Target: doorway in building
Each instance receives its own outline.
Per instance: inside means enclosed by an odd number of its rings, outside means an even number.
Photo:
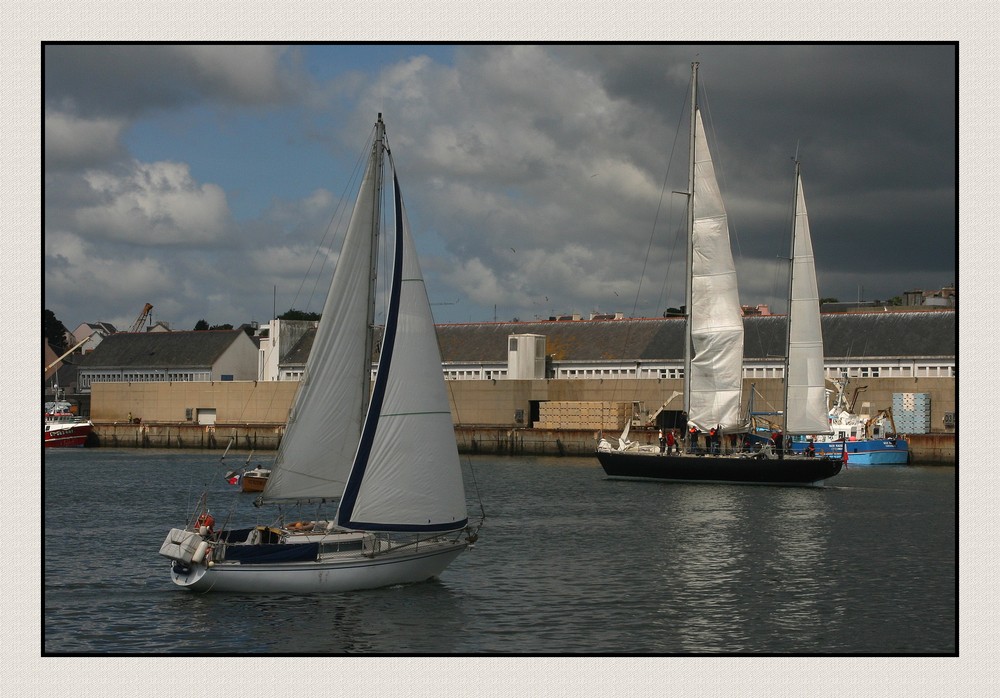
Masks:
[[[540,420],[540,400],[529,400],[529,428],[533,428],[535,424]]]

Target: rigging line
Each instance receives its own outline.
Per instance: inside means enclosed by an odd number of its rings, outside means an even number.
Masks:
[[[471,459],[467,456],[466,460],[473,480],[481,510],[481,519],[479,527],[482,526],[486,519],[485,509],[472,463]]]
[[[687,103],[687,90],[685,94],[684,103],[679,111],[674,140],[671,147],[660,195],[654,227],[655,228],[667,183],[667,180],[681,134],[681,125],[686,111],[684,107]],[[673,244],[668,255],[668,262],[657,305],[658,309],[664,307],[664,301],[667,285],[671,277],[670,271],[676,256],[676,250],[680,240],[683,229],[683,224],[674,235]],[[673,200],[671,197],[667,215],[668,227],[673,214]]]
[[[704,98],[705,109],[708,125],[712,134],[711,142],[717,144],[722,142],[716,133],[710,105],[708,91],[703,78],[700,83]],[[731,192],[726,177],[726,168],[723,164],[721,151],[717,148],[712,159],[717,178],[726,185],[719,188]],[[742,260],[743,256],[741,243],[734,219],[728,207],[725,210],[729,230],[731,238],[735,238],[735,242],[737,249],[737,257]]]
[[[736,248],[736,258],[742,263],[747,259],[742,250],[742,243],[735,219],[727,207],[726,212],[728,225],[732,240]],[[705,108],[708,124],[712,134],[712,142],[719,144],[720,140],[715,129],[710,105],[708,91],[703,79],[701,85],[704,95]],[[729,190],[726,174],[727,168],[723,165],[721,152],[716,151],[713,161],[718,178],[725,184],[724,189]],[[771,280],[770,298],[777,299],[779,295],[777,290],[780,276],[779,270],[767,275]],[[765,353],[770,353],[772,347],[763,347],[763,328],[755,323],[754,328],[755,337]],[[771,264],[775,265],[779,263],[776,258]],[[737,285],[738,293],[740,289]]]
[[[675,136],[669,153],[656,208],[644,258],[642,270],[640,274],[632,309],[630,320],[627,325],[622,349],[619,356],[619,372],[615,379],[615,385],[611,395],[614,396],[618,394],[618,389],[623,379],[622,374],[628,349],[630,344],[632,330],[641,293],[642,285],[655,237],[658,222],[663,201],[667,187],[667,182],[680,135],[680,131],[684,110],[683,105],[679,112],[678,121],[675,131]],[[634,378],[639,379],[638,368]],[[687,103],[686,97],[683,104]]]
[[[667,299],[669,296],[669,286],[673,278],[671,271],[674,261],[678,254],[678,247],[682,242],[684,232],[684,221],[680,220],[673,238],[673,242],[668,255],[668,259],[657,307],[664,308],[664,316],[666,316]],[[671,202],[670,207],[671,211],[667,217],[668,221],[672,219],[673,203]]]
[[[356,161],[351,175],[346,183],[337,206],[325,231],[323,237],[318,245],[295,298],[296,300],[304,287],[305,282],[312,270],[313,265],[329,235],[331,230],[345,229],[346,235],[346,227],[342,226],[342,221],[347,212],[348,193],[356,187],[355,183],[359,177],[363,175],[363,166],[366,161],[374,139],[375,127],[374,127]],[[314,278],[313,284],[306,307],[310,307],[329,257],[324,255],[321,265]],[[340,220],[341,224],[334,225],[334,220]],[[331,250],[334,245],[331,241]]]
[[[374,126],[372,132],[357,159],[351,174],[348,178],[335,208],[330,217],[322,238],[317,246],[309,265],[293,298],[290,308],[294,308],[297,303],[314,264],[327,239],[330,235],[330,231],[344,229],[346,235],[346,228],[343,224],[343,219],[347,212],[349,191],[354,187],[361,169],[361,165],[365,160],[365,154],[370,151],[372,141],[374,137]],[[253,389],[249,391],[241,407],[239,420],[241,424],[258,386],[259,378],[254,384]],[[270,359],[277,347],[277,335],[275,334],[269,337],[268,349],[264,357],[265,365],[270,363]],[[328,257],[324,256],[323,263],[317,273],[309,299],[306,304],[307,310],[311,303],[319,280]],[[277,389],[272,389],[264,414],[270,414],[276,399]]]
[[[736,221],[728,207],[726,207],[726,216],[731,238],[736,247],[736,256],[741,262],[745,260],[740,235],[736,225]],[[700,82],[704,97],[705,109],[708,125],[712,135],[712,142],[717,144],[721,142],[716,131],[709,101],[708,91],[704,79]],[[723,165],[722,154],[718,147],[713,157],[713,163],[717,177],[724,185],[721,189],[731,192],[726,175],[727,167]],[[777,283],[774,279],[775,275],[771,273],[772,283]],[[773,285],[772,288],[772,296],[776,296]],[[739,286],[736,287],[739,293]]]

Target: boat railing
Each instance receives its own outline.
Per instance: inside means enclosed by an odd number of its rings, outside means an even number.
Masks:
[[[368,557],[373,558],[379,555],[395,552],[412,547],[414,551],[418,551],[421,544],[425,546],[430,543],[439,544],[444,541],[459,542],[463,534],[472,532],[470,527],[467,526],[461,529],[427,537],[418,537],[410,541],[393,541],[388,534],[377,534],[374,539],[370,550],[364,554]]]

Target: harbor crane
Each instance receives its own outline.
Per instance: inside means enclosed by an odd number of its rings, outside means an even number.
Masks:
[[[154,306],[150,303],[146,303],[141,314],[139,316],[129,331],[133,333],[138,332],[149,315]]]
[[[94,335],[89,335],[51,363],[44,369],[46,373],[61,361],[79,348],[84,344],[92,339]]]

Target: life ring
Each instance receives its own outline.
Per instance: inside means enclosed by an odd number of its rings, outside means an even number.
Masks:
[[[213,532],[214,518],[210,513],[206,512],[200,515],[197,520],[196,527],[195,525],[196,530],[200,529],[202,526],[206,527],[209,533]]]

